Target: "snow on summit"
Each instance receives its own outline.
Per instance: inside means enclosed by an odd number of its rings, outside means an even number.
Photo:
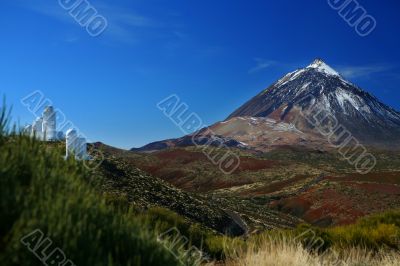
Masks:
[[[340,74],[328,65],[322,60],[320,59],[315,59],[312,64],[311,64],[306,68],[312,68],[317,70],[317,71],[325,73],[329,75],[340,76]]]
[[[320,110],[334,118],[337,123],[345,127],[355,137],[361,142],[371,145],[391,145],[395,142],[400,143],[400,113],[385,105],[372,95],[342,78],[340,74],[320,59],[316,59],[308,66],[287,74],[241,106],[228,116],[228,120],[235,117],[255,117],[272,118],[287,123],[295,124],[300,131],[305,132],[313,129],[307,122],[313,120],[313,112]]]

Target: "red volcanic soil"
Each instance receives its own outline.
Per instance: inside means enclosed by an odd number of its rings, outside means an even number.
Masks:
[[[199,152],[195,152],[177,149],[178,150],[162,151],[155,154],[154,155],[154,156],[163,161],[171,161],[173,160],[177,162],[175,163],[187,164],[196,161],[203,161],[207,160],[207,158],[204,154]]]
[[[254,158],[244,157],[240,157],[240,162],[239,167],[233,173],[237,173],[245,171],[257,171],[271,168],[277,165],[277,161],[267,160],[263,160]]]
[[[318,225],[322,220],[330,219],[332,224],[339,225],[348,224],[356,221],[360,217],[366,214],[365,212],[358,209],[356,201],[347,195],[339,192],[333,189],[325,189],[320,197],[321,206],[314,206],[307,211],[304,216],[305,220]]]
[[[303,219],[307,222],[319,226],[341,225],[353,223],[360,217],[368,213],[357,208],[357,205],[351,197],[342,194],[332,189],[327,189],[321,193],[317,193],[314,191],[310,191],[303,195],[280,200],[281,201],[274,202],[271,206],[287,213],[294,215]]]
[[[270,203],[270,206],[277,209],[297,216],[312,224],[322,226],[349,224],[355,222],[358,218],[371,213],[380,212],[386,209],[396,208],[400,208],[400,185],[398,173],[395,172],[391,173],[377,173],[366,175],[361,175],[355,174],[343,177],[325,177],[324,182],[328,181],[332,184],[329,186],[319,184],[296,196],[293,196]],[[270,192],[270,190],[265,190],[265,192]],[[275,188],[280,189],[277,185]]]
[[[190,151],[183,149],[175,149],[171,150],[165,150],[151,154],[147,159],[140,160],[136,159],[129,160],[132,164],[142,170],[162,179],[167,181],[177,187],[189,191],[205,192],[210,190],[226,188],[248,184],[254,182],[248,178],[242,176],[237,177],[238,174],[248,171],[253,172],[271,168],[277,165],[277,161],[259,159],[248,157],[240,157],[240,162],[238,168],[232,174],[228,176],[222,173],[218,165],[216,165],[204,154],[200,151]],[[193,171],[205,171],[204,175]]]
[[[195,152],[183,150],[172,150],[170,151],[164,151],[154,154],[159,160],[164,161],[169,161],[167,162],[175,161],[176,164],[187,164],[198,161],[205,161],[211,164],[213,163],[208,159],[206,155],[201,152]],[[236,173],[247,171],[257,171],[270,168],[278,164],[274,161],[270,160],[265,160],[247,157],[240,157],[240,162],[238,168],[233,172]],[[214,166],[218,168],[218,165]]]
[[[271,118],[277,121],[281,121],[288,123],[290,123],[296,119],[300,114],[296,111],[292,109],[291,111],[285,114],[285,112],[287,106],[284,106],[284,105],[277,109],[269,115],[268,114],[268,118]],[[285,115],[284,114],[286,115],[283,117],[281,116]],[[281,118],[282,118],[284,119],[282,120]]]
[[[400,186],[396,186],[389,184],[384,184],[368,183],[362,184],[356,183],[352,183],[351,186],[355,188],[360,188],[363,190],[364,190],[369,193],[376,193],[389,194],[400,195]]]
[[[305,212],[307,212],[310,208],[312,204],[312,203],[305,199],[299,198],[289,198],[284,200],[276,201],[270,203],[270,207],[276,208],[284,212],[289,213],[296,216],[303,216]]]
[[[334,181],[348,181],[369,182],[384,183],[395,184],[399,184],[400,186],[400,172],[382,172],[378,173],[369,173],[364,175],[356,173],[349,174],[343,177],[330,177],[327,179]]]
[[[281,107],[277,109],[269,115],[268,116],[268,117],[273,119],[277,121],[280,121],[285,108],[287,107],[285,106],[281,106]]]

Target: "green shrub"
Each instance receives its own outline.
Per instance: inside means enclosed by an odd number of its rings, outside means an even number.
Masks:
[[[222,242],[216,248],[214,241],[215,239],[219,239],[222,237],[201,225],[196,223],[192,223],[186,220],[181,216],[167,209],[159,207],[151,208],[143,214],[139,215],[150,228],[158,234],[163,234],[168,231],[171,238],[178,237],[186,238],[187,242],[185,246],[187,250],[194,246],[198,249],[203,251],[210,257],[216,259],[220,259],[223,253]]]
[[[0,265],[40,265],[39,260],[19,241],[22,237],[38,229],[53,241],[53,246],[62,249],[66,256],[78,265],[180,265],[175,257],[163,244],[159,242],[151,231],[136,218],[136,214],[129,210],[121,211],[106,204],[105,200],[95,191],[91,181],[96,178],[83,167],[82,163],[74,160],[64,160],[62,152],[58,149],[25,136],[8,132],[6,128],[3,108],[0,113],[0,145]],[[122,204],[123,198],[111,199],[114,204],[118,202]]]
[[[244,239],[238,237],[234,238],[226,236],[221,236],[213,235],[205,239],[205,244],[206,248],[213,257],[219,260],[223,260],[242,250],[246,247],[246,243]]]
[[[356,223],[352,225],[338,227],[327,229],[327,232],[332,238],[337,245],[352,246],[358,246],[370,249],[377,250],[387,247],[396,249],[400,249],[399,245],[400,233],[400,211],[388,211],[380,214],[377,214],[362,218]]]
[[[278,230],[278,232],[283,232],[289,237],[300,241],[304,247],[318,247],[318,251],[322,252],[331,247],[334,247],[340,249],[344,249],[356,247],[376,251],[383,248],[400,249],[399,243],[400,235],[400,212],[396,210],[392,210],[379,214],[368,216],[362,218],[354,224],[341,226],[337,226],[332,228],[320,228],[305,224],[299,225],[295,230]]]

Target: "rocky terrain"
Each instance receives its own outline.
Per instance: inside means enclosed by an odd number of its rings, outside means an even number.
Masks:
[[[182,147],[193,146],[197,139],[202,138],[203,144],[213,138],[226,147],[266,151],[285,145],[329,149],[338,143],[349,141],[351,145],[356,146],[360,143],[364,145],[387,149],[400,148],[400,113],[392,108],[379,101],[377,98],[345,79],[337,72],[320,59],[317,59],[308,66],[289,73],[238,108],[225,120],[214,124],[193,134],[179,138],[155,142],[133,150],[140,151],[151,151],[174,147]],[[351,140],[347,140],[348,135],[355,138]],[[195,135],[195,141],[191,140]]]
[[[237,109],[224,120],[180,138],[155,142],[130,151],[124,151],[103,145],[101,146],[128,166],[137,168],[173,186],[202,200],[215,210],[219,208],[240,220],[239,224],[246,224],[246,233],[264,228],[287,227],[302,221],[318,226],[327,226],[349,224],[366,215],[400,207],[400,113],[382,103],[378,99],[347,80],[319,58],[308,66],[289,73]],[[337,151],[342,143],[349,149],[362,146],[377,161],[367,172],[358,171],[349,160],[353,155]],[[227,175],[205,155],[205,147],[221,153],[228,151],[237,154],[239,162],[238,167],[231,173]],[[195,217],[187,211],[186,216]]]
[[[294,216],[273,210],[271,208],[259,206],[253,203],[247,203],[226,201],[226,199],[207,194],[194,193],[177,188],[165,181],[141,170],[135,167],[131,160],[130,153],[97,143],[98,148],[102,149],[105,155],[105,159],[101,164],[96,175],[101,176],[101,186],[103,193],[112,194],[119,197],[126,198],[128,202],[138,208],[145,210],[151,207],[163,207],[173,211],[193,222],[198,223],[220,233],[231,235],[241,235],[246,234],[256,229],[287,228],[292,228],[303,221]]]
[[[121,150],[100,144],[98,144],[118,161],[123,160],[125,167],[139,168],[157,180],[161,179],[171,186],[175,187],[174,191],[185,191],[214,210],[220,208],[226,211],[235,213],[246,224],[247,232],[256,232],[263,228],[290,227],[297,223],[305,222],[319,226],[327,226],[349,224],[366,215],[380,212],[384,210],[400,208],[400,154],[395,151],[372,150],[377,159],[377,164],[373,171],[366,175],[358,174],[350,164],[333,151],[308,150],[292,147],[282,147],[266,153],[256,153],[249,151],[238,150],[241,161],[239,168],[230,175],[226,175],[215,165],[210,162],[200,149],[190,147],[169,149],[151,153],[141,153]],[[193,200],[189,197],[184,202]],[[175,209],[180,213],[188,214]],[[170,207],[168,203],[163,205]]]

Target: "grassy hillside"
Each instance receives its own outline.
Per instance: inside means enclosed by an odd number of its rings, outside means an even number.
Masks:
[[[255,230],[269,228],[291,226],[287,219],[276,217],[285,214],[318,226],[330,226],[351,224],[361,217],[391,209],[400,208],[400,152],[370,149],[377,160],[377,166],[369,173],[364,175],[357,173],[355,167],[349,164],[340,154],[330,151],[307,150],[293,147],[286,147],[262,154],[246,151],[235,150],[240,156],[240,164],[236,171],[229,175],[225,174],[204,155],[199,147],[178,148],[168,149],[152,153],[140,153],[120,150],[102,145],[105,149],[119,160],[124,160],[132,167],[136,167],[185,191],[196,193],[207,198],[209,202],[218,202],[218,205],[236,212]],[[265,221],[263,225],[256,221]]]
[[[273,230],[252,236],[245,240],[240,238],[232,239],[223,238],[219,240],[224,243],[224,252],[226,256],[225,265],[232,266],[242,266],[266,265],[280,266],[293,265],[297,266],[308,265],[354,265],[377,266],[383,265],[390,266],[399,265],[400,257],[400,211],[389,211],[382,213],[362,218],[356,224],[323,229],[304,224],[292,230]]]
[[[174,187],[159,178],[153,177],[138,169],[130,165],[123,159],[115,157],[105,152],[105,158],[95,173],[99,182],[96,187],[109,198],[117,198],[125,202],[134,206],[139,212],[154,207],[158,207],[167,208],[185,217],[190,221],[194,223],[199,223],[212,230],[221,233],[232,235],[240,235],[244,234],[244,229],[222,209],[218,206],[215,206],[202,198]]]
[[[104,152],[106,160],[99,169],[99,173],[103,178],[102,190],[121,195],[126,195],[128,201],[135,204],[143,207],[150,206],[159,206],[168,208],[194,221],[202,224],[221,233],[228,233],[232,235],[238,235],[257,230],[262,230],[274,228],[293,228],[298,224],[302,222],[302,220],[282,212],[275,211],[268,207],[257,204],[251,200],[244,200],[231,197],[220,197],[211,193],[203,193],[181,190],[158,175],[154,176],[136,168],[136,163],[140,163],[147,158],[155,165],[177,167],[177,164],[170,161],[159,161],[146,155],[139,155],[133,152],[120,150],[98,143],[95,145]],[[194,166],[191,171],[198,176],[202,176],[203,172],[198,167]],[[220,173],[216,171],[215,166],[207,167],[209,163],[202,166],[206,169]],[[179,157],[181,161],[189,162],[192,160],[187,157]],[[215,179],[220,178],[216,174]],[[184,168],[189,166],[185,163]],[[232,177],[226,176],[227,180]],[[236,221],[238,216],[240,222]],[[246,223],[244,227],[242,223]]]
[[[105,159],[97,169],[89,171],[81,162],[63,158],[64,145],[60,143],[43,143],[9,130],[6,110],[2,107],[0,116],[0,265],[52,265],[54,256],[46,257],[57,246],[73,264],[68,265],[198,265],[200,256],[204,263],[219,265],[334,265],[339,260],[344,265],[398,265],[400,245],[400,211],[392,211],[365,217],[350,225],[322,228],[304,224],[294,227],[300,221],[278,211],[273,211],[266,205],[271,199],[257,193],[258,197],[246,198],[247,194],[237,197],[228,191],[220,190],[213,193],[197,194],[183,191],[158,178],[145,173],[132,165],[132,158],[142,156],[130,153],[126,156],[116,155],[121,152],[105,149]],[[295,191],[307,191],[296,186],[291,190],[287,186],[304,180],[299,178],[291,182],[275,184],[275,188],[286,188],[279,192],[292,196]],[[44,234],[40,242],[38,238],[29,238],[31,242],[20,241],[37,229]],[[30,250],[39,242],[44,244],[36,249],[38,254],[42,253],[43,262]],[[397,185],[397,175],[380,181],[393,185]],[[187,251],[194,247],[203,251],[195,257]],[[249,228],[244,228],[234,213],[239,213]],[[362,181],[375,182],[374,176],[365,176]],[[45,249],[46,237],[52,242],[51,248]],[[176,243],[178,237],[188,241]],[[247,191],[260,191],[249,187]]]
[[[178,265],[179,261],[165,245],[157,241],[155,232],[150,230],[142,220],[138,219],[133,211],[128,209],[123,211],[106,204],[105,200],[96,192],[92,183],[97,178],[92,173],[87,171],[80,162],[73,160],[64,160],[62,152],[58,149],[24,136],[8,132],[7,125],[7,116],[3,107],[0,118],[0,260],[0,265],[41,265],[39,259],[20,242],[21,238],[39,228],[53,243],[53,247],[59,247],[71,261],[77,265]],[[183,254],[180,250],[176,250],[174,254]]]

